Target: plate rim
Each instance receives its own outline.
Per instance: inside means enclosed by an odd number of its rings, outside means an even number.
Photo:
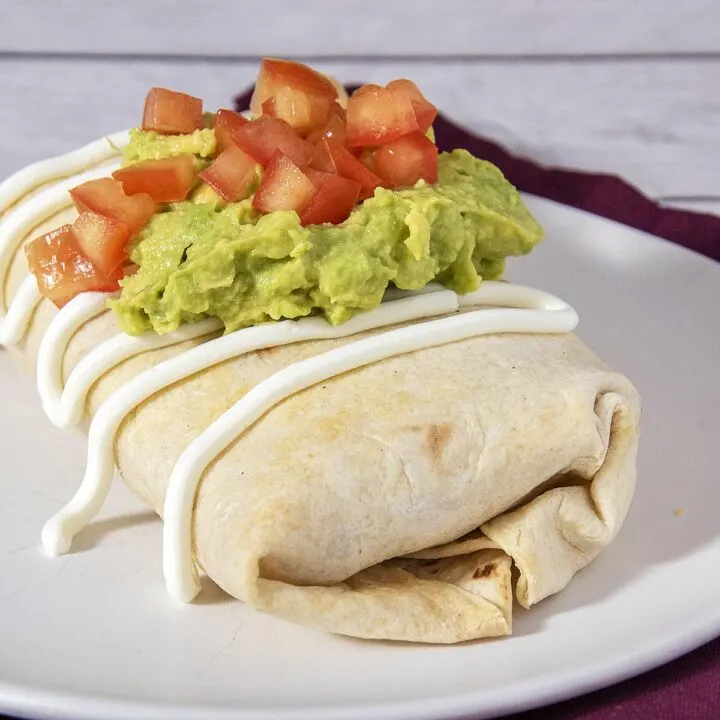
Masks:
[[[129,716],[149,720],[364,720],[369,716],[377,720],[459,720],[471,713],[475,720],[485,720],[543,707],[602,689],[652,670],[676,659],[716,638],[720,633],[720,612],[695,622],[693,630],[680,637],[671,636],[646,645],[630,654],[587,665],[572,672],[560,690],[545,678],[523,681],[515,685],[514,700],[505,701],[507,690],[478,690],[474,692],[417,701],[406,701],[306,709],[278,709],[214,707],[202,704],[131,701],[119,698],[96,698],[72,692],[42,690],[30,685],[9,685],[0,680],[0,711],[33,720],[57,720],[61,718],[76,720],[126,720]],[[482,697],[483,708],[477,709]],[[30,693],[37,699],[27,699]]]

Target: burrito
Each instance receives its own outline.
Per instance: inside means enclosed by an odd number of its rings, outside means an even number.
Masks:
[[[572,307],[547,293],[501,281],[505,256],[529,253],[542,236],[536,223],[499,170],[461,151],[438,155],[430,132],[435,110],[410,80],[362,88],[344,103],[336,84],[298,63],[267,59],[261,68],[251,120],[222,110],[210,119],[197,99],[157,87],[148,94],[142,130],[124,132],[19,172],[0,186],[0,273],[2,308],[0,341],[35,374],[44,409],[56,426],[82,425],[88,432],[88,467],[76,494],[44,527],[41,541],[51,555],[63,553],[101,507],[114,473],[163,519],[163,568],[169,591],[181,600],[192,600],[203,572],[229,594],[265,612],[318,629],[362,638],[447,643],[511,634],[514,597],[526,609],[562,589],[616,537],[634,493],[640,402],[630,381],[607,367],[572,332],[578,320]]]

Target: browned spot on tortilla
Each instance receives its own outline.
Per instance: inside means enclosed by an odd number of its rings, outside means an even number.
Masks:
[[[431,459],[436,466],[440,466],[444,449],[452,434],[452,428],[451,423],[447,423],[433,424],[429,425],[427,433],[427,443]]]
[[[476,569],[473,575],[474,579],[486,578],[490,576],[495,572],[496,568],[493,563],[489,563],[481,568]]]
[[[279,353],[283,346],[272,346],[255,351],[259,359],[267,361],[271,360],[275,355]]]

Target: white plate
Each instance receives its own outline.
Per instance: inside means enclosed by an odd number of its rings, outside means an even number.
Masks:
[[[209,587],[194,605],[179,605],[167,596],[161,577],[161,524],[118,484],[101,517],[78,540],[76,553],[60,559],[47,559],[37,545],[42,522],[68,498],[83,472],[85,444],[80,434],[52,429],[42,415],[32,383],[0,352],[0,449],[2,460],[0,504],[0,710],[27,716],[82,718],[330,718],[448,718],[472,713],[481,718],[536,706],[606,685],[667,661],[720,633],[720,489],[715,462],[720,398],[720,346],[718,318],[720,265],[670,244],[604,220],[546,201],[529,197],[529,205],[547,229],[548,238],[531,257],[511,263],[510,278],[545,288],[573,303],[581,315],[580,335],[614,366],[633,378],[645,401],[638,488],[633,508],[617,541],[563,592],[529,611],[517,610],[512,638],[451,647],[365,642],[326,635],[264,616]]]

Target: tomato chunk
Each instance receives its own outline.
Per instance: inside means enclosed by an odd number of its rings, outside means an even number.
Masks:
[[[253,207],[257,210],[267,213],[280,210],[295,210],[300,214],[308,204],[314,192],[313,183],[291,159],[278,150],[273,155],[265,170],[263,177],[253,199]]]
[[[214,124],[214,128],[216,137],[216,145],[218,154],[234,143],[234,135],[236,131],[250,121],[240,114],[231,110],[221,109],[217,111]]]
[[[151,88],[146,97],[143,116],[142,129],[148,131],[154,131],[165,134],[178,134],[191,133],[197,129],[203,128],[204,124],[202,105],[202,100],[186,94],[162,88]]]
[[[306,208],[300,215],[302,225],[328,223],[339,224],[348,218],[359,197],[361,184],[338,175],[326,174],[324,178],[317,178],[319,185]]]
[[[99,178],[82,184],[72,189],[70,194],[76,207],[79,212],[91,211],[125,223],[132,234],[138,232],[147,222],[155,211],[155,204],[149,195],[142,193],[130,197],[124,193],[122,185],[117,180],[110,178]]]
[[[277,117],[276,110],[276,102],[274,97],[270,97],[262,103],[262,115],[273,117]]]
[[[163,159],[142,161],[120,169],[112,173],[113,178],[121,182],[126,195],[135,195],[141,193],[147,193],[154,202],[173,202],[185,199],[193,184],[195,176],[195,161],[192,155],[186,154]]]
[[[81,251],[92,263],[97,269],[106,275],[113,273],[126,259],[126,248],[131,236],[127,224],[92,212],[85,212],[80,214],[73,224],[72,228]]]
[[[266,167],[275,152],[279,150],[303,171],[308,166],[312,155],[312,147],[293,130],[288,123],[280,119],[264,116],[244,125],[234,135],[234,142],[257,162]]]
[[[376,188],[382,184],[381,178],[372,171],[344,147],[333,140],[324,140],[319,145],[325,144],[336,171],[340,175],[361,184],[360,199],[363,200],[371,196]]]
[[[230,145],[213,161],[211,165],[199,174],[200,178],[217,192],[221,197],[229,202],[234,202],[245,197],[250,186],[255,176],[257,162],[242,150],[234,145]]]
[[[148,221],[155,211],[155,204],[150,196],[144,192],[128,197],[124,192],[122,186],[117,180],[110,178],[102,178],[84,183],[72,189],[70,193],[74,203],[79,212],[91,211],[122,222],[126,224],[133,235],[141,229]]]
[[[432,184],[437,183],[438,171],[438,149],[422,132],[416,132],[400,138],[377,149],[373,155],[374,165],[378,174],[389,187],[397,187],[413,185],[420,179]]]
[[[418,130],[418,124],[410,97],[403,93],[393,93],[389,89],[373,84],[367,84],[358,89],[349,99],[347,109],[347,139],[350,146],[379,145],[391,141],[411,132]]]
[[[326,173],[332,173],[337,174],[337,169],[330,153],[328,145],[326,141],[320,141],[314,148],[309,167]]]
[[[306,176],[311,180],[316,191],[319,189],[319,188],[327,178],[337,174],[335,173],[330,173],[321,171],[316,169],[311,166],[305,172]]]
[[[437,114],[437,108],[427,100],[416,85],[412,81],[405,79],[398,79],[388,83],[387,88],[395,97],[402,96],[406,96],[411,102],[415,115],[419,130],[424,134],[430,128]]]
[[[324,138],[332,139],[347,147],[347,137],[346,114],[344,109],[337,103],[333,103],[329,119],[323,124],[317,127],[310,132],[307,137],[308,142],[314,145]]]
[[[24,247],[30,269],[36,277],[41,294],[51,300],[57,307],[61,307],[81,292],[94,291],[110,292],[119,289],[118,279],[123,275],[120,271],[108,276],[99,271],[81,251],[75,234],[71,225],[65,225],[38,238]]]
[[[263,113],[286,121],[304,137],[315,126],[325,123],[329,116],[332,103],[337,97],[337,90],[329,79],[306,65],[292,61],[269,58],[265,58],[262,62],[258,79],[251,103],[251,111],[256,114]]]

